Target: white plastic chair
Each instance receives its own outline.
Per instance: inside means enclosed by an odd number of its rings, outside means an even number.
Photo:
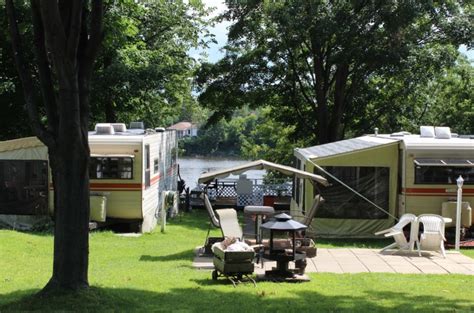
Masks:
[[[414,247],[414,243],[416,235],[416,216],[412,214],[403,214],[400,218],[397,224],[390,228],[385,230],[380,231],[375,233],[375,235],[379,235],[384,234],[385,237],[393,237],[395,242],[383,248],[380,252],[397,247],[398,247],[398,250],[407,250],[411,251]],[[411,223],[411,228],[409,241],[407,241],[402,228]]]
[[[423,226],[423,233],[416,240],[418,251],[419,256],[421,256],[421,250],[434,251],[440,251],[444,258],[446,257],[444,246],[445,236],[445,222],[442,216],[433,214],[421,214],[417,219],[417,233],[420,224],[424,225]]]

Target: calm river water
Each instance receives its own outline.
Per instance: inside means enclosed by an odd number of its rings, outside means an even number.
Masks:
[[[180,157],[178,161],[180,168],[180,175],[185,181],[187,186],[191,189],[195,188],[197,185],[197,180],[202,173],[212,171],[233,167],[249,162],[249,161],[240,159],[224,158],[200,157]],[[245,173],[249,179],[262,179],[265,173],[265,170],[250,170]],[[239,178],[236,176],[229,176],[229,178]]]

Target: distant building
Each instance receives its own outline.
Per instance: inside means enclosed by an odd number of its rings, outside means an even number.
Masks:
[[[170,129],[176,130],[177,135],[178,139],[180,139],[186,137],[196,137],[197,135],[198,129],[196,125],[189,122],[184,121],[177,123],[167,128]]]

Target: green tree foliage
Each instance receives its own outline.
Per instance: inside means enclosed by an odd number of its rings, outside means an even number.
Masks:
[[[302,140],[292,140],[295,126],[288,126],[280,122],[274,120],[271,116],[271,107],[264,107],[261,111],[257,119],[254,124],[254,128],[245,136],[241,136],[241,153],[245,158],[252,159],[263,159],[272,160],[280,163],[291,164],[293,157],[293,152],[294,148],[303,146],[304,144]]]
[[[383,81],[402,77],[402,73],[411,72],[411,65],[417,64],[416,72],[424,72],[426,65],[433,71],[454,63],[459,43],[472,44],[472,8],[463,1],[304,1],[280,2],[251,0],[243,2],[227,1],[228,10],[222,17],[234,22],[230,29],[226,56],[217,64],[203,64],[197,80],[201,88],[200,102],[214,111],[211,122],[224,117],[229,118],[235,109],[247,105],[253,108],[264,106],[273,107],[271,114],[276,121],[290,127],[290,134],[297,138],[304,137],[309,144],[324,143],[340,139],[350,130],[359,125],[371,104],[372,111],[385,110],[388,105],[391,111],[403,114],[395,102],[381,103],[364,101],[372,94],[381,91],[368,86],[379,80]]]
[[[440,72],[437,78],[425,86],[426,101],[422,113],[426,112],[426,114],[422,114],[423,124],[434,125],[442,125],[451,126],[453,130],[461,134],[474,134],[474,67],[464,59],[461,58],[457,66],[453,68]]]
[[[105,1],[104,41],[95,66],[91,86],[91,112],[90,127],[99,122],[127,122],[141,120],[148,126],[167,126],[179,119],[202,119],[202,113],[191,93],[192,76],[198,64],[187,53],[191,47],[204,46],[213,39],[206,29],[208,9],[204,7],[201,1],[141,1],[125,0],[123,1]],[[23,91],[15,69],[6,19],[4,1],[0,1],[0,105],[2,112],[0,116],[1,133],[0,140],[9,139],[32,135],[30,124],[23,122],[28,119],[24,106]],[[17,1],[17,11],[21,26],[21,32],[26,42],[32,42],[31,29],[31,16],[28,2]],[[32,63],[34,58],[33,49],[24,50],[26,62]],[[44,111],[40,108],[40,113],[44,115]],[[39,73],[34,73],[35,78]]]
[[[250,155],[245,153],[242,149],[243,142],[252,136],[252,131],[256,128],[256,124],[259,119],[258,112],[250,111],[246,107],[234,113],[233,117],[230,121],[223,120],[213,124],[208,124],[199,129],[197,137],[183,139],[180,143],[183,154],[188,155],[201,155],[224,156],[232,156],[249,157]]]
[[[16,70],[11,47],[11,42],[8,33],[8,28],[7,17],[5,13],[5,2],[0,0],[0,108],[1,112],[0,117],[0,124],[2,127],[0,134],[0,140],[5,140],[30,135],[32,134],[29,124],[24,122],[28,119],[24,106],[23,90]],[[22,26],[22,34],[27,42],[32,42],[31,29],[31,19],[28,9],[30,8],[23,3],[19,3],[17,7],[17,13],[19,20],[26,21]],[[31,62],[33,55],[33,51],[28,49],[25,53],[27,59]]]
[[[453,58],[458,52],[439,45],[426,50],[421,51],[419,56],[407,60],[407,65],[401,70],[391,75],[374,76],[369,79],[362,92],[353,100],[356,105],[352,106],[351,114],[353,118],[349,121],[347,135],[354,136],[370,132],[376,127],[384,133],[402,129],[417,133],[420,125],[445,125],[460,133],[472,133],[472,129],[469,125],[469,112],[472,112],[474,99],[472,92],[473,68],[463,55],[459,56],[456,62]],[[452,63],[452,66],[439,66],[443,64]],[[434,59],[444,62],[430,62]],[[452,112],[448,114],[440,114],[440,112]],[[458,116],[454,119],[448,116]],[[449,91],[445,90],[449,85]]]
[[[292,159],[292,152],[294,148],[303,145],[302,141],[295,141],[291,139],[295,127],[290,127],[278,122],[275,122],[271,116],[271,108],[267,107],[254,110],[250,110],[247,108],[237,110],[229,121],[225,120],[221,120],[214,124],[209,124],[199,130],[198,137],[190,138],[186,138],[180,141],[181,152],[186,155],[234,156],[252,160],[261,159],[267,159],[289,164]]]
[[[104,47],[97,63],[92,92],[93,120],[97,122],[101,121],[114,122],[118,121],[125,122],[141,120],[148,126],[168,125],[175,121],[183,111],[188,112],[195,102],[191,94],[191,78],[197,64],[187,53],[190,48],[206,44],[206,35],[199,36],[201,32],[205,32],[207,10],[200,1],[127,1],[110,1],[106,9],[106,22]]]
[[[378,77],[372,79],[367,85],[367,91],[357,101],[368,103],[363,114],[357,114],[362,117],[352,120],[354,128],[363,133],[372,131],[373,127],[378,127],[381,132],[388,132],[394,129],[402,129],[416,133],[421,125],[450,126],[452,130],[461,134],[474,134],[474,126],[472,122],[474,115],[474,67],[461,55],[452,67],[442,68],[435,68],[413,64],[410,71],[403,71],[399,75],[385,79]]]

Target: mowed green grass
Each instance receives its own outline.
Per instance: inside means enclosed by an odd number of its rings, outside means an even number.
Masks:
[[[192,269],[193,249],[203,243],[207,229],[207,216],[202,212],[194,212],[171,221],[164,235],[158,231],[137,238],[122,237],[110,232],[93,232],[90,236],[90,268],[89,272],[90,290],[77,294],[40,298],[35,295],[47,282],[51,274],[52,263],[53,237],[49,234],[37,234],[0,230],[0,312],[37,310],[47,312],[56,311],[107,312],[153,312],[157,311],[198,312],[425,312],[474,312],[474,299],[472,292],[474,277],[459,275],[346,274],[310,274],[311,282],[298,284],[259,282],[256,288],[251,284],[238,285],[235,289],[229,282],[222,278],[217,282],[211,280],[211,271]],[[355,241],[321,241],[320,246],[382,246],[387,242]],[[466,251],[472,258],[474,253]]]

